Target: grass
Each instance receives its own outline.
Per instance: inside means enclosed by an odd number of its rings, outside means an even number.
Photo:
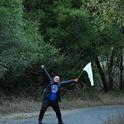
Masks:
[[[62,104],[61,107],[67,109],[79,108],[84,107],[96,106],[105,105],[124,105],[124,93],[122,92],[123,93],[117,92],[111,92],[104,94],[106,93],[92,92],[93,91],[86,93],[88,92],[82,92],[78,91],[80,92],[73,93],[75,95],[71,95],[72,93],[66,94],[65,96]]]
[[[67,94],[63,96],[62,101],[60,104],[62,109],[71,109],[87,107],[92,106],[109,105],[124,105],[124,93],[116,92],[110,92],[106,94],[105,93],[91,92],[93,91],[86,93],[88,92],[80,91],[73,91],[73,94],[71,90],[71,92],[65,93]],[[26,98],[22,97],[8,97],[2,96],[0,99],[0,116],[10,115],[8,114],[13,113],[24,113],[39,112],[39,111],[41,107],[42,98],[35,99],[31,97]]]
[[[41,106],[41,103],[39,101],[35,101],[30,98],[21,98],[11,97],[11,100],[9,100],[5,98],[0,100],[0,116],[9,115],[11,113],[25,113],[34,111],[38,111],[39,110],[39,106]]]
[[[112,116],[111,118],[107,118],[109,119],[103,123],[106,124],[124,124],[124,114],[120,114],[115,118],[113,120]]]

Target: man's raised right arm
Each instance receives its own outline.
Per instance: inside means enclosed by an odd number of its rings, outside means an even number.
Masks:
[[[49,80],[50,82],[52,79],[49,74],[47,70],[44,66],[43,64],[42,66],[41,66],[45,74]]]

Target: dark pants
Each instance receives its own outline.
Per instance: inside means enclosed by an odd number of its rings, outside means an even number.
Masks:
[[[59,105],[58,101],[54,101],[54,102],[46,100],[43,100],[43,102],[39,116],[39,123],[41,123],[45,112],[48,107],[51,106],[55,112],[58,119],[58,122],[62,122],[61,114]]]

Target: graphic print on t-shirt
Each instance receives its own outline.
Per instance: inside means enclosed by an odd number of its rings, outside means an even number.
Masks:
[[[58,90],[58,86],[56,85],[52,85],[51,87],[51,91],[52,93],[56,93]]]
[[[55,101],[57,98],[58,86],[59,85],[51,85],[51,91],[50,100]]]

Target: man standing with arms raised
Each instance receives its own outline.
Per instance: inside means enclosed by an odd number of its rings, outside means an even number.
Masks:
[[[49,83],[45,90],[44,89],[43,101],[39,116],[39,124],[43,124],[42,121],[44,114],[46,110],[49,106],[51,106],[55,112],[58,120],[58,124],[64,124],[61,116],[61,113],[59,105],[60,96],[59,91],[62,87],[66,86],[66,85],[78,82],[78,78],[66,81],[64,81],[60,82],[60,78],[59,76],[55,76],[54,79],[52,79],[47,71],[44,66],[43,64],[42,66],[41,66],[49,81]]]

